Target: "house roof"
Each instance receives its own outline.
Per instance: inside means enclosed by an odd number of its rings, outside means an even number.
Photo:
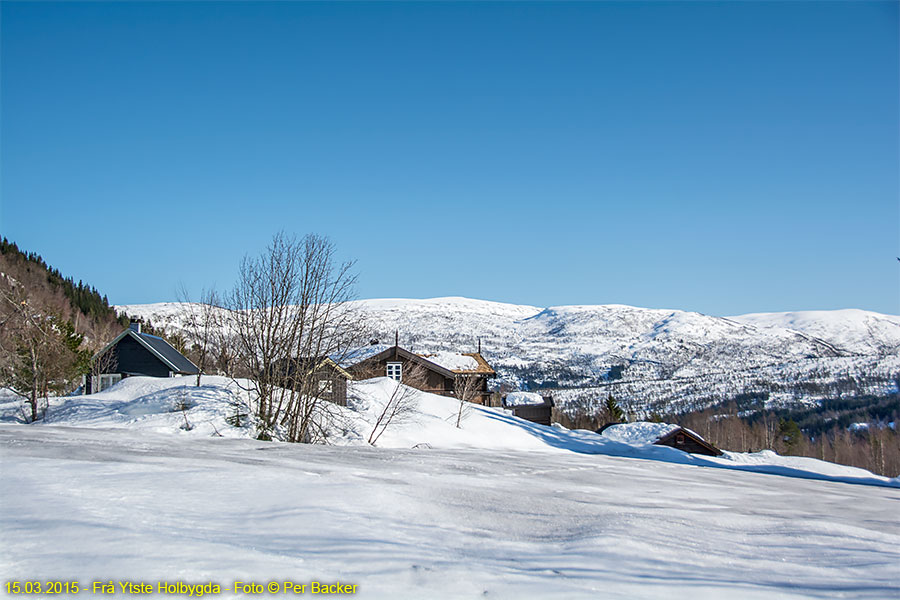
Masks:
[[[275,363],[281,365],[279,368],[284,370],[286,375],[291,375],[295,367],[299,366],[303,369],[317,370],[324,366],[328,367],[340,375],[348,379],[352,379],[352,375],[344,368],[330,357],[326,356],[318,358],[303,357],[295,359],[280,359]]]
[[[138,333],[129,328],[121,333],[92,358],[93,361],[120,342],[124,337],[129,335],[159,359],[175,373],[192,375],[200,372],[198,367],[162,338],[144,333]]]
[[[519,391],[510,393],[502,399],[503,406],[508,407],[533,406],[543,406],[547,404],[546,400],[539,393]]]
[[[456,374],[475,374],[494,375],[495,373],[484,358],[478,353],[462,353],[440,352],[432,354],[421,354],[420,356],[451,371]]]
[[[654,443],[658,445],[668,445],[667,443],[674,437],[679,434],[681,434],[688,438],[692,439],[695,443],[704,448],[711,454],[717,456],[723,454],[718,448],[706,441],[698,434],[686,428],[678,427],[678,428],[665,435],[662,436]]]
[[[373,344],[354,349],[341,356],[333,355],[332,360],[336,357],[339,359],[339,363],[343,368],[348,368],[365,360],[392,348],[394,345],[380,344]]]
[[[466,353],[467,356],[470,356],[476,360],[478,364],[478,366],[475,370],[466,372],[473,373],[477,373],[489,375],[496,375],[496,373],[483,357],[481,354],[476,352],[477,353]]]
[[[150,346],[155,353],[161,356],[166,362],[174,367],[173,371],[186,374],[198,374],[199,368],[166,341],[159,337],[143,333],[137,333],[133,332],[146,346]]]
[[[640,422],[633,423],[613,423],[602,426],[597,432],[608,438],[633,445],[640,444],[669,445],[668,442],[680,434],[690,439],[698,445],[706,449],[711,455],[718,455],[722,453],[718,448],[707,442],[697,433],[675,424]]]
[[[345,369],[330,357],[325,357],[321,364],[322,365],[328,365],[336,371],[348,379],[352,379],[352,375]]]

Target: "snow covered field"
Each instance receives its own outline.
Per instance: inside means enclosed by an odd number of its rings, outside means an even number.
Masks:
[[[592,433],[536,426],[494,409],[474,407],[459,430],[452,423],[455,401],[422,393],[417,415],[384,435],[375,449],[364,444],[364,429],[392,382],[382,379],[353,385],[347,428],[332,446],[296,445],[248,440],[249,430],[228,426],[223,416],[237,392],[225,378],[205,378],[202,388],[184,387],[186,380],[133,378],[99,395],[54,400],[47,425],[15,424],[14,402],[0,405],[0,539],[2,580],[78,580],[84,588],[94,581],[218,583],[229,598],[234,581],[356,583],[358,598],[659,598],[685,593],[697,598],[900,598],[900,503],[900,483],[856,469],[766,453],[715,458],[686,456],[673,449],[605,439]],[[170,405],[187,399],[192,430],[179,429],[185,417]],[[227,437],[209,437],[215,429]]]

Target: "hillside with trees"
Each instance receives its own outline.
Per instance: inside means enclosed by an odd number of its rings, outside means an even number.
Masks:
[[[66,276],[47,264],[39,254],[22,250],[14,243],[4,238],[0,241],[0,384],[27,399],[32,413],[26,416],[32,420],[39,418],[41,410],[40,401],[51,394],[64,394],[75,390],[81,384],[81,376],[89,370],[91,355],[129,323],[126,316],[119,317],[106,298],[90,285]]]

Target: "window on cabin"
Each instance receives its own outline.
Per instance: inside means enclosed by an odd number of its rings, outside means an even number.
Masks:
[[[402,380],[402,363],[398,362],[387,362],[387,368],[386,373],[387,377],[399,382]]]
[[[676,445],[684,445],[685,441],[685,436],[682,434],[678,434],[676,437]]]
[[[330,395],[333,393],[333,384],[332,380],[321,380],[318,382],[319,386],[319,396]]]
[[[101,374],[97,377],[99,379],[97,388],[94,392],[100,392],[106,390],[114,385],[122,379],[122,374]]]

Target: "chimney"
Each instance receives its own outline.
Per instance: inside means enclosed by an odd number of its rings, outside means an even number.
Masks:
[[[136,320],[132,320],[129,325],[129,329],[139,334],[141,333],[141,322]]]
[[[478,342],[478,351],[477,349],[478,354],[481,354],[481,341],[480,337],[477,338]]]
[[[399,346],[399,330],[395,330],[395,346]]]

